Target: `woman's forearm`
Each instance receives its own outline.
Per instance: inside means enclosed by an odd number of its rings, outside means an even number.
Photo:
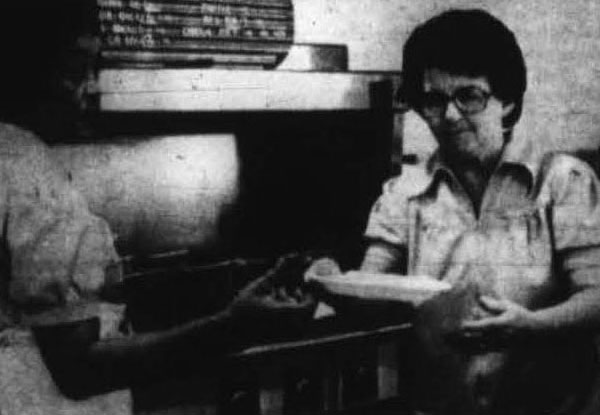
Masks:
[[[390,244],[382,242],[377,242],[370,244],[366,250],[364,258],[360,268],[362,271],[373,272],[389,272],[397,268],[399,264],[405,260],[404,255],[402,255],[402,250]]]
[[[552,307],[536,310],[531,313],[535,328],[542,332],[554,333],[557,332],[588,330],[595,330],[600,329],[600,287],[590,287],[575,293],[565,301]]]

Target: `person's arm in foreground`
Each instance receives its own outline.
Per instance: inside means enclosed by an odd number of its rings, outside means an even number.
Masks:
[[[140,334],[119,338],[99,339],[99,320],[95,319],[49,327],[36,328],[35,333],[46,362],[57,384],[67,396],[78,398],[152,381],[174,375],[197,372],[217,357],[225,356],[227,352],[264,338],[265,333],[273,333],[281,329],[304,322],[312,316],[314,301],[311,296],[298,292],[291,293],[276,281],[275,275],[270,274],[250,283],[224,311],[208,317],[195,320],[165,331]]]

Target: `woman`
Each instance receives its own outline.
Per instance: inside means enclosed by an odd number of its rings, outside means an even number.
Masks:
[[[439,148],[425,166],[410,169],[385,184],[383,193],[373,207],[366,231],[368,246],[362,265],[362,270],[427,275],[450,282],[454,289],[424,305],[419,311],[416,323],[422,356],[417,371],[419,409],[436,414],[573,414],[582,408],[598,369],[591,335],[600,327],[600,213],[598,180],[588,166],[569,155],[542,155],[512,132],[520,117],[526,88],[526,70],[523,56],[513,33],[500,21],[482,10],[451,10],[435,17],[415,29],[404,46],[402,98],[424,119],[435,137]]]

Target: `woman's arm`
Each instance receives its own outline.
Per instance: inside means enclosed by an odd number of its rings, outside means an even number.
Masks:
[[[544,331],[587,330],[596,330],[600,329],[600,287],[595,286],[591,286],[574,293],[568,300],[553,307],[537,310],[532,313],[533,326],[538,330]]]
[[[487,297],[482,297],[481,302],[484,307],[495,315],[478,320],[468,321],[463,324],[463,328],[466,335],[483,336],[490,336],[494,338],[526,337],[542,335],[562,335],[570,333],[596,330],[600,329],[600,287],[592,286],[579,290],[563,302],[553,306],[536,310],[529,310],[522,306],[506,299],[495,299]]]
[[[386,242],[381,241],[379,242],[373,242],[367,247],[363,261],[360,268],[363,271],[383,273],[405,268],[406,256],[404,251],[398,247]]]

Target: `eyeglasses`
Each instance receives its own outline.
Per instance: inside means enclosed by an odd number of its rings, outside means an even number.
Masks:
[[[429,117],[441,117],[446,113],[449,101],[452,101],[455,105],[463,114],[468,115],[476,114],[485,110],[491,93],[474,86],[470,86],[457,89],[451,96],[438,91],[434,91],[423,93],[420,99],[420,109],[424,116]]]

